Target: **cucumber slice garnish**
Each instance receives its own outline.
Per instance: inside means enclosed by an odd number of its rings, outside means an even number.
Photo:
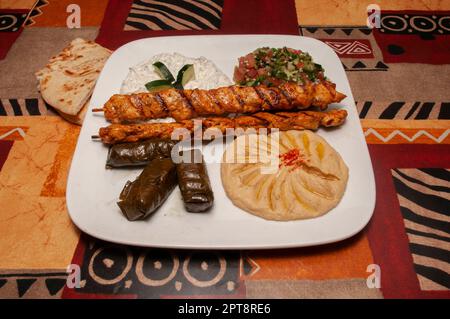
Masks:
[[[195,76],[194,67],[192,64],[185,64],[180,70],[177,75],[177,79],[175,83],[175,87],[181,86],[180,87],[182,88]]]
[[[170,81],[166,80],[155,80],[145,84],[145,86],[149,92],[155,92],[170,88],[174,87],[173,86]]]
[[[159,61],[153,63],[153,67],[154,66],[157,73],[164,79],[170,82],[171,83],[175,81],[175,79],[171,72],[170,71],[165,65],[165,64]]]
[[[172,74],[168,68],[162,63],[162,62],[158,61],[152,64],[154,65],[156,72],[164,79],[148,82],[145,86],[149,92],[154,92],[169,88],[183,89],[184,85],[190,81],[195,75],[194,70],[194,66],[191,64],[184,65],[180,70],[177,75],[177,79],[176,82]]]

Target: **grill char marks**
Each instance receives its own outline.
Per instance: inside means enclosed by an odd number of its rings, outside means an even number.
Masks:
[[[265,112],[259,112],[252,115],[240,116],[235,118],[217,117],[211,117],[201,120],[203,132],[209,128],[213,128],[225,133],[227,128],[240,128],[244,129],[251,128],[257,130],[261,128],[273,129],[276,128],[282,131],[296,129],[310,129],[314,130],[321,126],[337,126],[343,124],[348,113],[344,110],[332,110],[328,112],[316,112],[312,111],[271,113]],[[176,129],[182,129],[188,133],[193,134],[195,129],[194,126],[194,120],[185,120],[177,123],[157,123],[126,125],[114,124],[100,129],[99,135],[103,142],[107,144],[112,144],[124,142],[133,142],[153,138],[172,138],[172,133]]]
[[[265,128],[268,127],[269,123],[263,119],[259,118],[256,116],[242,116],[235,119],[235,123],[236,127],[240,127],[245,129],[252,128],[256,129],[257,130],[261,128]]]
[[[195,93],[194,94],[195,90],[184,90],[182,94],[184,99],[185,99],[190,106],[190,108],[194,110],[196,114],[197,112],[198,114],[197,110],[199,110],[201,106],[201,101],[200,101]]]
[[[186,90],[176,90],[181,97],[183,101],[184,106],[190,109],[191,114],[193,114],[197,115],[196,109],[195,109],[185,93],[186,93]]]
[[[228,86],[223,88],[213,89],[214,90],[209,90],[209,94],[214,97],[214,99],[218,102],[224,113],[239,113],[240,107],[240,102],[237,98],[235,94],[233,94],[231,88],[230,90]]]
[[[164,118],[169,116],[168,110],[163,102],[158,95],[140,94],[139,93],[138,98],[143,106],[142,111],[143,119],[152,118]]]
[[[242,87],[235,86],[233,90],[236,95],[237,95],[239,99],[243,101],[243,109],[241,113],[254,113],[260,111],[261,111],[264,100],[260,98],[260,97],[257,93],[253,87],[246,86]]]
[[[290,103],[292,108],[304,109],[310,106],[312,101],[311,95],[312,85],[308,84],[302,86],[287,82],[283,83],[279,86],[283,93],[288,99]]]
[[[176,119],[185,119],[192,118],[196,117],[196,113],[190,106],[187,101],[183,97],[178,90],[174,89],[161,90],[163,91],[158,92],[159,97],[160,97],[167,107],[171,116]]]
[[[287,100],[289,106],[292,105],[292,99],[288,91],[287,92],[284,88],[280,87],[279,88],[279,92],[284,96],[285,100]]]
[[[244,100],[243,100],[238,92],[238,88],[236,86],[232,86],[231,88],[231,92],[230,92],[236,99],[238,101],[241,108],[242,110],[245,106]]]
[[[199,116],[223,116],[227,114],[250,114],[262,111],[292,111],[305,109],[311,106],[317,106],[324,110],[328,104],[341,101],[346,96],[334,90],[336,85],[326,82],[310,83],[303,85],[287,82],[282,84],[278,87],[267,87],[263,85],[254,87],[236,86],[225,87],[209,90],[179,90],[172,88],[153,93],[141,93],[129,95],[114,95],[103,107],[105,118],[114,123],[127,123],[144,120],[160,118],[171,116],[177,121],[181,121]]]
[[[133,108],[128,108],[123,112],[120,113],[126,113],[126,117],[130,116],[138,118],[140,121],[142,118],[143,113],[144,115],[144,104],[142,100],[140,99],[138,95],[134,94],[133,94],[129,96],[129,103],[135,107]]]
[[[281,89],[272,87],[267,87],[262,86],[258,87],[254,87],[256,91],[259,95],[265,102],[267,107],[271,107],[267,110],[292,110],[292,105],[286,96]]]
[[[164,111],[167,115],[168,117],[170,113],[168,108],[164,101],[160,96],[159,94],[155,94],[154,96],[159,106],[163,111],[164,109]]]
[[[264,90],[259,87],[254,87],[254,89],[255,91],[263,102],[261,109],[263,111],[269,111],[273,108],[272,105],[272,104],[269,99],[267,99],[265,95]]]
[[[223,115],[224,111],[215,99],[213,95],[209,94],[208,91],[196,89],[192,90],[184,90],[184,94],[185,98],[189,101],[196,113],[196,114],[201,116],[210,114],[214,114]]]
[[[260,113],[256,113],[254,116],[267,122],[268,124],[268,128],[277,128],[281,130],[285,130],[290,129],[289,121],[286,121],[290,119],[289,118],[278,115],[273,114],[269,113],[261,112]]]
[[[140,99],[138,95],[134,94],[133,93],[130,97],[130,103],[134,105],[136,109],[136,113],[138,114],[142,114],[144,110],[144,104],[142,99]]]
[[[203,128],[204,130],[208,129],[212,129],[212,128],[220,130],[223,134],[226,133],[226,129],[230,128],[234,128],[235,122],[230,118],[223,118],[223,120],[219,121],[215,118],[205,118],[202,122]]]
[[[227,112],[221,108],[219,102],[214,94],[210,94],[210,91],[200,90],[199,91],[200,95],[204,96],[206,100],[207,99],[208,99],[214,104],[214,108],[217,112],[212,114],[224,115]]]

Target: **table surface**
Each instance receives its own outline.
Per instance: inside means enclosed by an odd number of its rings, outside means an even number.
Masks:
[[[261,298],[450,298],[450,147],[450,3],[445,1],[417,0],[403,5],[390,1],[285,0],[213,0],[179,1],[87,0],[3,0],[0,4],[0,170],[0,298],[159,298],[184,297]],[[127,42],[144,37],[197,34],[240,34],[300,34],[322,40],[338,54],[347,72],[374,167],[377,189],[377,201],[373,219],[362,232],[342,242],[316,247],[281,250],[249,251],[181,251],[162,249],[146,249],[110,244],[80,233],[71,222],[66,209],[65,192],[68,171],[80,128],[63,120],[40,98],[34,73],[73,39],[79,37],[93,40],[113,50]],[[378,3],[382,9],[380,28],[369,29],[366,24],[369,3]],[[81,13],[81,28],[68,29],[67,6],[77,2]],[[80,275],[79,287],[72,288],[73,276],[68,275],[67,268]]]

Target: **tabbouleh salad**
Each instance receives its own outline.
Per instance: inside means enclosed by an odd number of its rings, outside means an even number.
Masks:
[[[324,70],[320,64],[314,63],[311,56],[306,52],[286,47],[280,48],[261,47],[245,56],[239,58],[239,65],[235,67],[234,74],[234,80],[238,85],[253,86],[262,84],[269,86],[276,86],[283,82],[289,81],[303,84],[309,81],[312,82],[325,79]]]

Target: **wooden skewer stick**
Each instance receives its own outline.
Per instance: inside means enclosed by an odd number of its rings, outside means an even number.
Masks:
[[[93,107],[92,112],[103,112],[104,111],[103,108],[94,108]]]

